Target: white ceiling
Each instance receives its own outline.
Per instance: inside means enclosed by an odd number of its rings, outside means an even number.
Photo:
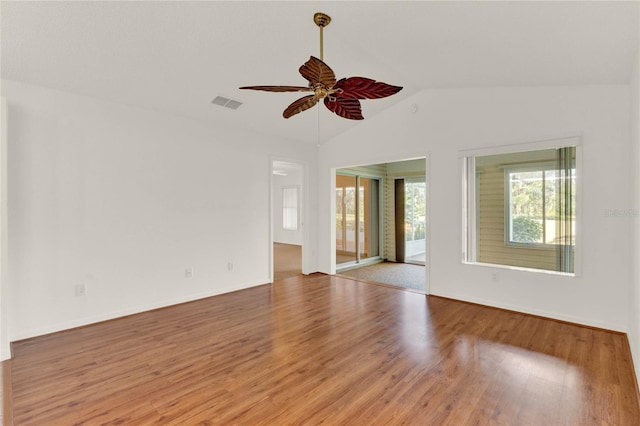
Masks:
[[[0,3],[1,29],[1,77],[171,113],[212,123],[235,126],[282,138],[310,143],[323,142],[359,123],[334,116],[321,106],[284,120],[281,111],[300,94],[241,91],[239,86],[269,84],[306,85],[297,68],[311,56],[319,54],[319,32],[312,19],[314,12],[323,11],[334,19],[324,32],[324,58],[339,77],[364,76],[405,87],[401,93],[385,99],[362,101],[365,120],[422,89],[437,88],[536,85],[623,84],[630,82],[633,56],[638,48],[639,1],[574,2],[402,2],[364,1],[230,2],[113,2],[13,2],[4,0]],[[209,103],[219,95],[245,103],[236,111]]]

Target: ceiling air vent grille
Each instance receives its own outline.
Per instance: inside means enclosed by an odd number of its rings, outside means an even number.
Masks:
[[[211,103],[217,105],[229,108],[234,110],[239,108],[242,104],[241,102],[223,97],[222,96],[218,96],[214,99],[213,99]]]

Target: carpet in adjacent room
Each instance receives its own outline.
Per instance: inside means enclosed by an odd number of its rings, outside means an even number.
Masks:
[[[339,272],[340,275],[344,275],[349,277],[366,281],[375,282],[397,286],[422,292],[425,292],[425,266],[419,265],[390,262],[384,262],[349,270],[343,272]]]

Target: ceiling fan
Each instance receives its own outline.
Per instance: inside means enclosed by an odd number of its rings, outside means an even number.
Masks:
[[[320,59],[313,56],[299,68],[300,74],[309,82],[307,86],[247,86],[239,88],[275,92],[314,92],[295,101],[284,110],[283,114],[284,118],[289,118],[316,105],[322,98],[326,107],[332,112],[346,119],[359,120],[364,119],[361,108],[360,99],[376,99],[390,96],[400,91],[402,87],[387,84],[363,77],[350,77],[337,80],[333,71],[323,60],[323,28],[329,24],[331,19],[328,15],[319,12],[314,14],[314,22],[320,29]]]

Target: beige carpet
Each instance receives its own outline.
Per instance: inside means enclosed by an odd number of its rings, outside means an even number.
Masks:
[[[375,282],[397,286],[422,292],[425,292],[425,267],[420,265],[390,262],[383,262],[338,273],[339,274],[366,281]]]
[[[302,274],[301,267],[301,246],[279,243],[274,243],[274,280],[279,280],[296,276]]]

